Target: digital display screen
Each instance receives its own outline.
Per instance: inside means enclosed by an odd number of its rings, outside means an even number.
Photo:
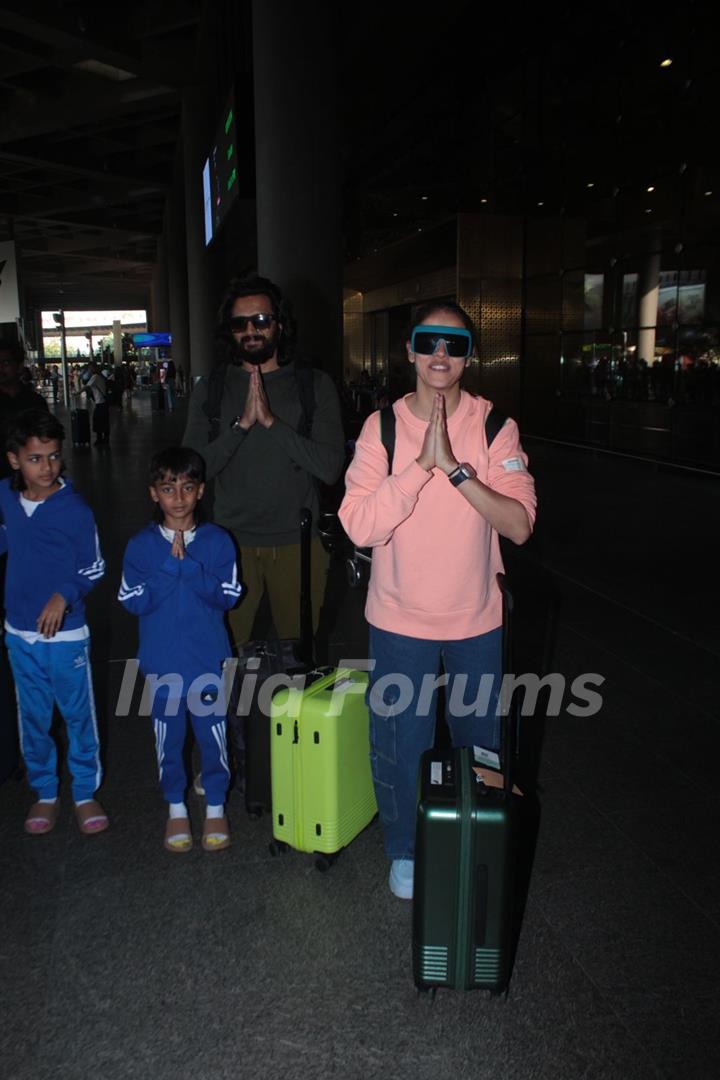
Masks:
[[[206,160],[203,169],[203,187],[205,242],[207,246],[217,232],[238,194],[238,171],[235,112],[232,92],[229,97],[209,156]]]
[[[150,333],[137,333],[133,334],[133,344],[137,347],[151,347],[170,346],[172,342],[172,338],[169,332]]]

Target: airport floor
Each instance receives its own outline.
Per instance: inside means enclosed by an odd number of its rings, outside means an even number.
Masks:
[[[31,797],[24,780],[10,779],[0,787],[0,1072],[9,1080],[217,1080],[224,1078],[462,1080],[711,1080],[720,1070],[719,680],[720,630],[718,622],[720,503],[717,478],[530,440],[526,443],[541,499],[537,531],[526,548],[505,551],[516,598],[516,670],[562,673],[568,685],[585,672],[601,676],[602,710],[591,718],[572,715],[568,693],[557,716],[534,715],[523,719],[520,775],[541,815],[509,997],[441,990],[433,998],[416,994],[411,971],[411,904],[391,896],[377,822],[358,837],[326,874],[299,853],[270,857],[270,820],[250,821],[237,791],[228,803],[234,843],[225,852],[171,856],[162,849],[165,808],[157,788],[150,721],[114,713],[125,660],[135,654],[136,625],[115,600],[125,542],[151,515],[144,474],[151,451],[182,436],[184,402],[173,415],[151,413],[148,397],[137,394],[129,408],[114,410],[110,449],[67,448],[68,473],[95,509],[108,572],[89,602],[96,692],[107,774],[99,796],[111,819],[110,830],[93,838],[79,835],[65,783],[60,821],[48,836],[28,837],[21,828]],[[348,590],[337,562],[320,641],[331,661],[366,655],[362,593]],[[197,833],[204,806],[192,792],[188,797]]]

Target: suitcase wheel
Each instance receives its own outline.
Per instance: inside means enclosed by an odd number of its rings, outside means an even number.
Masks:
[[[271,856],[275,857],[288,851],[289,845],[282,841],[273,840],[269,843],[268,848]]]
[[[249,804],[247,807],[247,812],[249,817],[253,820],[259,820],[263,816],[264,810],[263,806],[259,804]]]
[[[437,990],[437,986],[416,986],[416,989],[418,997],[426,997],[432,1003],[434,1002]]]
[[[319,872],[326,873],[337,859],[340,852],[333,854],[317,854],[314,863],[315,867]]]

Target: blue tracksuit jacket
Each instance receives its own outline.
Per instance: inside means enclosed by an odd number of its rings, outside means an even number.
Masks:
[[[144,675],[181,674],[186,689],[197,676],[218,674],[231,651],[223,615],[242,595],[243,587],[238,578],[235,547],[228,533],[216,525],[208,523],[197,526],[192,540],[186,539],[185,559],[180,560],[170,554],[172,544],[157,524],[150,524],[130,540],[124,557],[122,581],[118,597],[127,610],[139,616],[139,666]]]
[[[78,629],[86,624],[84,597],[103,575],[105,568],[92,511],[67,479],[62,488],[41,503],[29,518],[19,501],[19,493],[11,488],[9,478],[0,482],[0,554],[8,549],[5,594],[6,619],[14,630],[36,632],[38,616],[53,593],[61,593],[69,607],[62,625],[62,631]]]

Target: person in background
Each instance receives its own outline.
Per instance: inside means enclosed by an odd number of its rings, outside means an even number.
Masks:
[[[85,393],[93,403],[92,427],[95,434],[95,446],[109,444],[110,430],[110,416],[108,400],[108,386],[106,377],[102,374],[97,363],[93,360],[89,365],[89,377],[85,385]]]
[[[7,429],[12,420],[21,412],[30,409],[48,410],[47,402],[43,396],[35,391],[22,377],[25,368],[23,348],[19,343],[0,340],[0,478],[11,476],[12,472],[4,451]]]

